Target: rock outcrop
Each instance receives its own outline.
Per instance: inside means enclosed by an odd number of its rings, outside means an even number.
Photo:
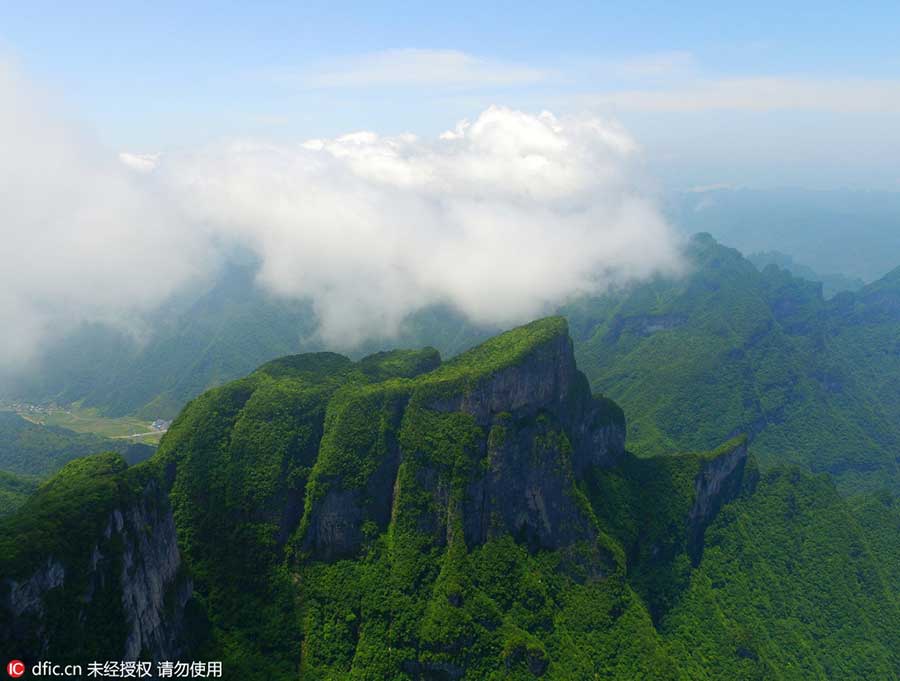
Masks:
[[[40,619],[44,617],[44,596],[51,590],[63,586],[65,579],[65,568],[62,563],[50,557],[43,566],[26,579],[18,580],[5,580],[8,593],[4,606],[15,618],[26,614],[33,615]]]
[[[688,536],[688,551],[694,565],[698,564],[702,555],[704,532],[723,505],[737,497],[744,480],[744,471],[748,455],[746,438],[739,438],[716,455],[703,463],[694,481],[695,499],[687,520]]]
[[[151,479],[143,490],[130,503],[118,505],[109,512],[94,542],[83,547],[80,555],[60,558],[51,554],[30,576],[3,578],[0,587],[0,614],[7,622],[4,640],[23,660],[36,660],[60,653],[59,638],[83,642],[96,639],[96,623],[112,618],[119,620],[104,652],[112,659],[133,660],[175,659],[182,649],[181,641],[184,607],[191,596],[192,584],[183,572],[172,514],[166,496],[155,479]]]
[[[172,511],[161,492],[157,481],[152,480],[144,491],[140,502],[122,511],[115,511],[108,527],[109,534],[118,533],[123,547],[121,565],[122,600],[126,618],[127,636],[122,659],[139,659],[143,650],[152,659],[176,659],[182,648],[181,638],[184,609],[192,594],[192,582],[183,572]]]
[[[349,398],[326,425],[320,464],[320,475],[312,480],[323,491],[307,510],[302,540],[307,556],[328,561],[357,554],[364,540],[363,526],[368,522],[384,532],[400,501],[396,495],[427,492],[431,499],[428,511],[419,513],[417,526],[441,544],[446,543],[454,512],[459,514],[468,547],[508,533],[535,549],[555,549],[596,538],[595,526],[578,502],[574,478],[590,466],[612,467],[624,457],[625,426],[622,411],[611,401],[591,395],[586,378],[576,368],[572,342],[561,319],[551,329],[508,361],[498,350],[498,359],[470,361],[477,368],[469,371],[466,356],[372,401],[368,392],[357,403]],[[353,409],[364,405],[382,415],[383,426],[355,444],[357,452],[347,451],[349,438],[341,429],[349,430]],[[461,450],[453,455],[431,451],[427,435],[411,436],[452,422],[460,430]],[[346,462],[365,461],[375,451],[379,457],[361,466],[372,471],[361,484],[351,485],[334,475],[325,475],[332,454]],[[414,470],[411,485],[398,480],[402,465]],[[464,486],[454,489],[463,466],[468,467]]]

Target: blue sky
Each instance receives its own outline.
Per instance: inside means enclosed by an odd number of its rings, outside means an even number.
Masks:
[[[0,55],[16,64],[32,82],[53,93],[73,117],[86,121],[109,147],[147,152],[190,147],[229,137],[295,140],[336,135],[355,130],[434,135],[496,103],[535,112],[547,109],[559,114],[591,112],[621,122],[642,145],[649,174],[665,186],[680,188],[711,184],[830,187],[843,186],[900,189],[900,40],[900,3],[670,3],[396,3],[154,2],[64,3],[0,2]]]

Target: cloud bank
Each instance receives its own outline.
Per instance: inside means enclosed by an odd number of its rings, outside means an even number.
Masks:
[[[92,320],[129,325],[197,275],[205,265],[202,233],[186,229],[166,191],[148,177],[137,177],[98,143],[89,131],[51,113],[59,104],[46,99],[9,67],[0,62],[0,330],[0,365],[16,365],[28,359],[43,339],[63,332],[80,321]],[[177,255],[172,257],[173,244],[178,244]]]
[[[215,226],[215,232],[258,252],[262,265],[258,281],[280,295],[312,298],[327,342],[341,346],[352,345],[370,334],[391,333],[409,312],[440,301],[454,305],[476,322],[511,323],[531,317],[577,293],[595,292],[677,266],[676,239],[653,205],[636,192],[629,165],[636,145],[622,130],[593,119],[559,120],[547,112],[537,116],[492,106],[471,123],[464,122],[435,140],[421,140],[413,136],[381,137],[369,131],[290,147],[245,143],[162,160],[155,172],[177,191],[193,222]]]
[[[0,323],[7,331],[0,362],[20,362],[45,338],[83,320],[120,321],[140,317],[214,265],[220,245],[239,246],[259,254],[258,284],[278,295],[312,300],[324,342],[347,349],[370,335],[391,335],[408,314],[434,303],[450,304],[478,323],[503,324],[525,321],[578,294],[597,292],[679,267],[677,236],[642,193],[633,168],[639,150],[627,133],[615,125],[591,118],[559,118],[493,107],[433,140],[362,132],[292,145],[238,142],[168,155],[115,154],[103,149],[88,133],[53,122],[11,73],[0,73],[0,237],[3,267],[0,277]]]

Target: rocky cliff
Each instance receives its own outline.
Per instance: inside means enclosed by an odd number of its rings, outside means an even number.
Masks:
[[[106,659],[172,659],[181,651],[182,617],[193,586],[183,573],[172,514],[163,488],[153,477],[141,484],[130,477],[124,463],[112,455],[99,455],[68,465],[29,502],[22,512],[32,514],[30,523],[18,518],[19,542],[38,541],[47,529],[64,534],[46,546],[26,546],[4,562],[0,593],[0,618],[4,620],[3,649],[13,650],[25,660],[64,658],[79,650],[95,650]],[[45,515],[51,510],[57,512],[52,520]]]
[[[200,651],[223,658],[231,678],[295,678],[300,674],[348,677],[355,670],[372,678],[484,678],[499,669],[543,676],[552,664],[544,642],[553,639],[559,613],[585,599],[604,626],[643,627],[666,611],[670,569],[688,554],[699,556],[705,528],[740,489],[747,453],[743,445],[713,454],[640,460],[625,452],[625,417],[616,403],[592,392],[576,364],[565,320],[551,317],[513,330],[443,364],[434,350],[383,352],[356,362],[328,352],[272,361],[248,377],[209,392],[192,402],[173,424],[152,461],[130,469],[112,454],[73,462],[0,532],[23,543],[3,565],[2,609],[11,649],[32,651],[34,657],[171,658]],[[186,620],[203,623],[198,635]]]
[[[695,566],[699,563],[703,548],[703,538],[705,530],[724,504],[736,498],[744,482],[744,471],[748,456],[747,441],[744,436],[725,446],[702,463],[699,471],[694,478],[694,501],[689,514],[687,523],[688,539],[688,551]]]
[[[444,546],[457,514],[468,547],[509,533],[535,550],[557,548],[597,538],[593,523],[580,505],[575,486],[576,474],[592,466],[614,466],[624,455],[625,424],[621,410],[607,399],[592,396],[585,377],[576,369],[572,343],[562,319],[534,324],[534,337],[520,347],[506,348],[504,335],[415,380],[347,391],[327,419],[319,463],[313,468],[310,485],[315,490],[305,514],[298,539],[309,557],[328,560],[356,555],[364,543],[364,525],[386,532],[389,522],[403,512],[414,514],[416,527]],[[360,422],[374,408],[382,422],[362,433]],[[406,504],[403,495],[422,497],[414,504]],[[342,476],[334,471],[355,469],[353,476]]]

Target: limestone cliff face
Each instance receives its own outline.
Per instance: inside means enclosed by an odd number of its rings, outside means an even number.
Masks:
[[[118,650],[104,649],[111,659],[173,659],[181,650],[180,640],[184,607],[191,595],[191,581],[181,574],[181,563],[171,510],[157,482],[153,479],[133,503],[116,508],[108,515],[102,531],[75,564],[69,565],[51,555],[44,564],[29,577],[3,580],[1,609],[8,614],[11,631],[8,641],[23,659],[39,659],[59,652],[61,635],[72,640],[91,640],[96,632],[89,631],[97,622],[111,618],[118,621],[114,637],[121,645]],[[70,604],[76,604],[77,612],[59,609],[60,597]],[[87,630],[72,632],[72,628]]]
[[[457,411],[471,415],[479,425],[488,428],[496,424],[498,414],[512,414],[518,419],[530,417],[540,412],[551,413],[564,428],[574,450],[573,464],[579,470],[592,465],[610,467],[619,462],[624,454],[625,438],[624,417],[619,407],[609,400],[592,397],[586,378],[576,367],[572,340],[566,332],[535,348],[524,360],[486,377],[470,389],[430,405],[438,411]]]
[[[489,425],[494,415],[505,412],[516,413],[520,415],[533,414],[542,409],[559,414],[581,376],[576,368],[571,341],[567,334],[558,334],[546,342],[536,347],[522,360],[481,377],[475,384],[467,389],[433,402],[429,406],[438,411],[468,413],[482,426]]]
[[[565,434],[552,419],[518,419],[510,415],[497,418],[492,425],[486,447],[486,472],[470,484],[463,502],[463,513],[466,544],[470,546],[479,545],[490,539],[510,534],[533,549],[555,549],[570,545],[581,539],[592,540],[596,531],[589,519],[577,505],[574,490],[575,482],[571,459],[572,455]]]
[[[169,505],[161,502],[161,494],[156,481],[151,481],[139,503],[123,510],[114,512],[109,531],[120,534],[123,547],[121,567],[122,600],[126,618],[127,634],[123,659],[138,659],[144,650],[154,659],[175,659],[181,649],[180,639],[184,609],[192,593],[191,580],[182,574],[182,565],[177,543],[174,520]]]
[[[6,610],[16,618],[29,614],[34,614],[39,618],[43,618],[44,612],[43,600],[47,592],[60,587],[64,584],[66,572],[64,565],[51,557],[32,575],[28,579],[20,580],[5,579],[5,585],[8,590],[4,605]]]
[[[703,538],[705,530],[724,504],[733,500],[739,494],[744,478],[744,471],[748,455],[746,440],[742,439],[739,444],[702,464],[701,469],[694,481],[695,500],[688,517],[688,551],[695,565],[699,562],[703,548]]]
[[[576,368],[571,340],[565,330],[536,345],[515,362],[453,384],[452,390],[430,390],[427,376],[420,392],[415,386],[404,396],[384,400],[381,412],[388,415],[388,425],[363,447],[381,454],[363,485],[350,489],[334,476],[320,479],[327,491],[308,510],[303,547],[312,558],[327,560],[356,555],[364,539],[362,528],[368,521],[383,532],[403,501],[400,496],[427,493],[432,501],[418,513],[416,524],[439,544],[447,543],[454,514],[459,513],[467,546],[473,546],[509,533],[533,549],[556,549],[595,539],[596,528],[579,502],[574,482],[579,473],[591,466],[612,467],[624,456],[625,426],[621,410],[611,401],[591,395],[586,378]],[[473,433],[466,446],[474,473],[468,474],[462,494],[453,491],[454,465],[398,435],[404,431],[426,429],[429,418],[450,419],[457,417],[470,424]],[[414,471],[404,483],[402,467]]]

